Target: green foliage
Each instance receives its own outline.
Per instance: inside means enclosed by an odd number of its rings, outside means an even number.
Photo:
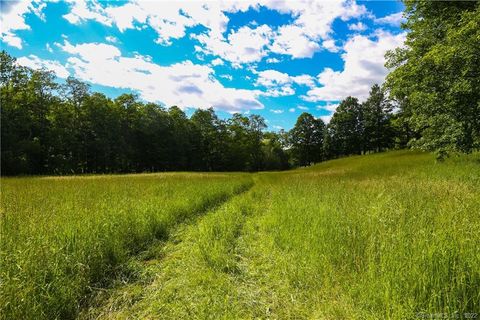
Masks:
[[[2,74],[0,93],[2,129],[1,164],[2,175],[140,172],[149,172],[170,170],[221,171],[256,171],[268,168],[272,170],[285,168],[284,163],[271,153],[267,156],[262,153],[270,151],[263,143],[266,126],[263,118],[257,115],[247,117],[237,114],[227,121],[220,120],[212,110],[197,110],[190,120],[181,109],[175,106],[167,110],[157,104],[141,102],[135,94],[122,94],[113,100],[100,93],[91,93],[88,85],[70,76],[62,85],[56,84],[53,73],[42,70],[34,70],[17,65],[14,59],[4,51],[0,53]]]
[[[302,166],[306,166],[324,160],[323,150],[324,146],[323,141],[325,133],[325,125],[321,119],[316,119],[310,114],[304,112],[299,116],[295,125],[290,132],[290,141],[293,157],[296,164]]]
[[[374,85],[371,89],[369,97],[362,105],[363,121],[363,139],[364,151],[372,151],[379,152],[391,148],[395,134],[392,123],[392,111],[393,107],[387,99],[383,90],[378,85]]]
[[[455,1],[443,2],[414,0],[416,1],[405,1],[407,21],[403,27],[409,31],[407,35],[406,47],[389,53],[387,66],[395,69],[388,75],[386,84],[392,97],[400,102],[401,111],[409,125],[418,134],[410,139],[411,145],[424,150],[436,151],[440,154],[453,151],[469,152],[480,147],[480,7],[477,1]]]
[[[333,115],[328,127],[328,135],[330,136],[329,153],[337,156],[341,156],[353,154],[360,154],[364,151],[363,138],[362,138],[364,131],[363,114],[363,110],[357,98],[352,97],[348,97],[342,101]]]
[[[288,135],[285,131],[281,130],[278,134],[268,132],[264,134],[264,139],[262,148],[263,150],[262,152],[264,156],[265,170],[286,169],[290,168],[289,158],[289,154],[285,151],[287,143]]]

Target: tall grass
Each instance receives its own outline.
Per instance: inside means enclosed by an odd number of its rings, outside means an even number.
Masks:
[[[292,292],[297,292],[299,302],[279,305],[279,312],[303,314],[308,317],[385,318],[395,319],[414,318],[419,314],[443,313],[451,317],[456,313],[477,312],[480,308],[480,257],[478,248],[480,244],[480,165],[476,157],[464,157],[463,161],[435,163],[430,155],[401,152],[340,160],[280,178],[275,185],[282,189],[273,194],[272,207],[259,224],[273,243],[266,251],[275,252],[280,258],[272,267],[272,273],[282,272]]]
[[[246,189],[252,184],[251,177],[241,174],[166,174],[72,177],[56,178],[6,178],[1,180],[0,255],[0,319],[66,319],[75,317],[89,293],[97,287],[107,287],[110,279],[118,274],[131,255],[146,248],[152,240],[167,237],[171,228],[183,220],[225,201],[234,194]]]
[[[136,294],[133,304],[115,303],[116,294],[104,308],[90,314],[108,318],[205,318],[246,319],[256,318],[301,319],[410,319],[439,316],[464,318],[466,313],[480,311],[480,163],[479,155],[464,156],[436,164],[432,155],[404,151],[330,161],[310,168],[283,173],[262,173],[255,177],[256,183],[252,189],[208,214],[197,223],[178,235],[183,241],[171,245],[166,254],[168,258],[155,261],[152,282]],[[129,291],[128,286],[120,292]]]
[[[116,268],[138,250],[149,249],[149,261],[135,260],[141,280],[110,290],[106,299],[80,313],[83,318],[240,319],[262,318],[287,319],[411,319],[437,316],[465,318],[465,313],[480,312],[480,155],[460,156],[438,164],[430,154],[402,151],[341,159],[294,171],[243,176],[196,175],[182,174],[70,179],[63,180],[23,179],[4,180],[2,207],[2,312],[11,318],[66,317],[76,314],[78,305],[93,284],[105,287],[104,279],[112,279]],[[163,237],[181,220],[249,186],[253,177],[255,183],[249,191],[232,198],[189,224],[182,224],[159,249],[148,245],[154,237]]]

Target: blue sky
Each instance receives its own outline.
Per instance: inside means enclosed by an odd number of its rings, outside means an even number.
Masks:
[[[60,81],[70,75],[89,83],[94,91],[100,91],[111,97],[127,92],[137,93],[141,99],[168,106],[177,105],[190,114],[196,108],[214,107],[219,115],[226,117],[235,112],[260,114],[266,119],[270,130],[291,129],[299,114],[306,111],[328,122],[340,100],[350,95],[365,99],[372,84],[383,82],[388,71],[384,66],[384,52],[404,44],[405,34],[400,28],[403,5],[396,1],[273,1],[181,1],[106,1],[58,1],[54,2],[26,1],[1,1],[1,48],[17,58],[19,64],[37,68],[44,67],[55,71]]]

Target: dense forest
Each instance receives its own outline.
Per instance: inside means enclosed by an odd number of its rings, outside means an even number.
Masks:
[[[356,97],[348,97],[341,102],[328,125],[308,113],[301,114],[291,131],[267,132],[265,120],[261,116],[236,114],[226,120],[220,119],[212,109],[197,109],[190,118],[177,106],[166,108],[154,103],[142,102],[135,94],[123,94],[114,99],[90,90],[89,85],[71,77],[61,84],[57,83],[55,74],[47,70],[34,70],[17,64],[15,58],[4,51],[0,52],[1,68],[1,175],[144,172],[174,170],[213,171],[242,171],[281,170],[296,166],[302,166],[347,155],[371,153],[394,148],[413,147],[436,152],[440,159],[452,152],[470,152],[480,147],[480,12],[478,2],[431,2],[405,1],[407,22],[402,26],[409,31],[405,47],[387,53],[387,66],[392,69],[384,86],[374,85],[367,100],[361,104]]]

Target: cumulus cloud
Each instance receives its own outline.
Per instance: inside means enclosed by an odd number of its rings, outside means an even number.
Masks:
[[[360,22],[352,24],[350,24],[348,25],[348,29],[354,31],[359,31],[359,32],[363,31],[367,29],[367,27],[364,23]]]
[[[35,69],[41,69],[43,68],[49,70],[54,71],[57,76],[61,78],[67,78],[70,74],[68,70],[61,64],[57,61],[49,60],[44,60],[35,55],[28,55],[30,56],[21,57],[17,59],[17,63],[24,66]]]
[[[280,61],[280,60],[276,58],[268,58],[267,57],[266,62],[272,64],[281,62]]]
[[[376,83],[382,84],[388,71],[384,66],[385,60],[384,56],[386,51],[403,45],[406,33],[396,35],[380,30],[376,32],[374,39],[361,35],[357,35],[349,39],[345,44],[343,50],[342,58],[344,62],[344,67],[342,71],[335,71],[330,68],[326,68],[316,77],[321,86],[309,90],[303,99],[313,102],[320,101],[339,101],[350,95],[357,97],[361,100],[365,99],[368,95],[371,86]]]
[[[210,66],[193,64],[190,60],[166,66],[161,66],[153,63],[149,57],[138,55],[131,57],[123,56],[118,48],[112,45],[103,43],[88,43],[72,45],[66,40],[63,45],[58,45],[65,51],[72,55],[68,60],[68,66],[74,70],[75,76],[82,80],[101,85],[138,91],[142,98],[148,101],[162,102],[166,105],[177,105],[183,107],[194,107],[205,108],[212,107],[231,112],[253,109],[263,109],[263,104],[257,99],[261,92],[257,90],[240,89],[224,87],[214,76],[214,71]]]
[[[332,112],[336,111],[336,110],[339,105],[338,103],[333,103],[335,104],[329,103],[325,104],[327,105],[320,105],[315,108],[318,110],[326,110]]]
[[[301,2],[292,0],[282,1],[261,0],[257,1],[227,1],[223,2],[195,1],[161,2],[141,1],[115,6],[102,7],[97,1],[86,2],[82,0],[72,2],[71,12],[63,16],[72,23],[80,23],[85,20],[94,20],[106,25],[115,25],[121,32],[127,29],[140,28],[147,25],[156,31],[158,37],[156,42],[163,45],[169,45],[173,39],[178,39],[186,36],[186,29],[199,25],[205,27],[206,31],[192,36],[202,44],[196,47],[197,51],[219,56],[238,67],[242,64],[260,61],[268,52],[272,52],[297,58],[312,57],[315,52],[321,50],[320,40],[327,40],[322,43],[327,50],[336,51],[335,45],[328,41],[333,22],[338,18],[346,21],[354,17],[358,18],[368,13],[365,6],[356,4],[354,0],[324,1],[307,0]],[[294,19],[291,24],[282,26],[273,30],[267,26],[259,26],[253,23],[225,36],[226,27],[229,21],[227,14],[244,11],[250,8],[257,9],[261,6],[286,14],[290,14]]]
[[[214,66],[216,66],[223,65],[224,63],[222,59],[218,58],[217,58],[213,60],[212,60],[211,64]]]
[[[25,16],[30,13],[33,13],[42,19],[44,19],[42,11],[45,8],[46,4],[39,1],[1,1],[0,22],[1,27],[0,38],[1,40],[11,46],[22,50],[23,44],[22,39],[14,33],[19,30],[31,30],[30,26],[25,23]]]
[[[297,76],[291,76],[286,73],[283,73],[276,70],[263,70],[265,71],[256,72],[258,77],[254,85],[267,87],[267,91],[263,94],[265,95],[277,97],[291,95],[295,94],[295,91],[292,87],[293,84],[314,87],[314,79],[312,76],[305,74]]]
[[[315,84],[314,79],[312,76],[305,74],[297,76],[292,76],[290,77],[293,82],[299,85],[305,85],[303,86],[313,87]]]
[[[317,117],[319,118],[326,124],[328,124],[330,122],[333,115],[333,114],[329,115],[325,115]]]
[[[319,110],[328,111],[328,113],[327,115],[323,115],[318,117],[320,119],[322,119],[322,121],[328,124],[330,121],[334,113],[338,107],[339,105],[338,103],[332,104],[333,103],[328,103],[325,105],[320,105],[316,106],[316,109]]]
[[[112,36],[106,36],[105,39],[107,42],[114,43],[118,43],[118,39],[116,37]]]
[[[323,40],[322,47],[331,52],[337,52],[341,49],[336,45],[335,40],[331,39],[329,39],[324,41]]]
[[[305,106],[297,106],[297,109],[305,111],[309,110],[309,108]]]
[[[122,32],[128,29],[138,29],[146,25],[152,28],[157,34],[156,42],[163,45],[169,45],[173,39],[178,39],[184,37],[186,33],[186,29],[198,25],[203,25],[209,30],[211,34],[219,34],[224,33],[228,19],[224,13],[235,6],[217,2],[181,1],[174,2],[154,1],[146,1],[130,2],[117,6],[102,6],[98,1],[81,1],[72,1],[71,12],[64,16],[68,21],[75,24],[80,23],[86,20],[93,20],[106,25],[114,25]],[[238,10],[242,10],[243,6],[238,6]]]
[[[216,55],[226,60],[231,62],[234,67],[238,67],[243,63],[257,62],[267,55],[267,45],[269,44],[272,33],[272,29],[266,25],[256,26],[254,29],[247,26],[242,27],[236,31],[230,33],[225,40],[222,35],[214,36],[210,34],[201,34],[194,37],[203,45],[201,46],[197,46],[196,50],[204,53]]]
[[[304,33],[304,29],[298,26],[292,25],[287,25],[279,28],[277,32],[274,40],[272,45],[270,46],[270,50],[275,53],[281,54],[290,55],[294,58],[311,58],[316,51],[319,51],[320,45],[311,39]]]
[[[274,70],[264,70],[266,71],[262,71],[258,72],[257,85],[261,85],[267,87],[272,87],[274,86],[286,84],[292,82],[290,81],[290,77],[288,74],[284,73]]]
[[[293,112],[291,113],[295,112],[295,108],[291,108],[290,107],[289,112]]]
[[[3,32],[1,38],[4,42],[13,47],[20,49],[23,47],[21,38],[14,34],[10,32]]]
[[[378,18],[374,19],[374,22],[378,24],[386,24],[394,26],[399,26],[403,21],[404,23],[405,19],[403,16],[403,12],[396,12],[398,13],[391,14],[387,16],[380,18]]]
[[[68,1],[71,5],[71,9],[69,13],[63,16],[66,20],[73,24],[76,24],[88,20],[93,20],[105,25],[111,26],[112,22],[110,18],[106,16],[103,8],[97,1],[73,0]]]
[[[347,21],[352,18],[357,18],[369,13],[364,5],[357,5],[355,1],[321,1],[309,0],[307,1],[272,1],[267,4],[270,9],[276,10],[282,13],[290,13],[295,19],[291,25],[280,27],[274,40],[272,47],[272,51],[277,53],[290,55],[294,58],[301,58],[312,57],[315,52],[320,50],[319,40],[328,40],[332,31],[332,24],[338,18]],[[323,43],[328,51],[336,47],[327,41]]]

